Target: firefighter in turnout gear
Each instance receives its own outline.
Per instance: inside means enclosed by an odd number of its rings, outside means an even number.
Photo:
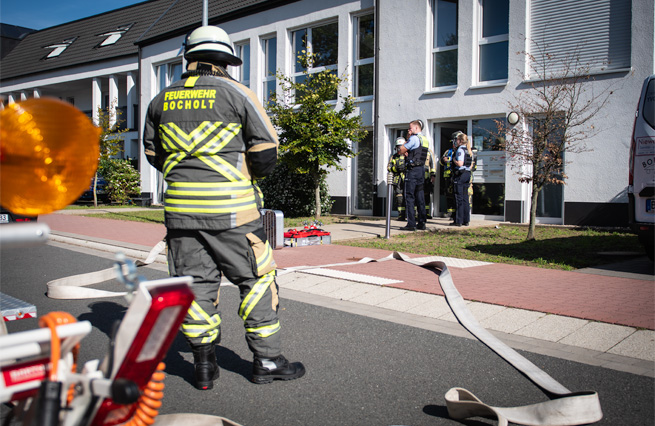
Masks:
[[[184,53],[188,68],[181,79],[160,92],[149,105],[146,117],[143,142],[147,160],[162,173],[167,184],[165,195],[165,221],[167,233],[169,271],[171,276],[192,276],[195,298],[181,329],[193,352],[196,387],[203,390],[213,388],[213,383],[219,376],[215,347],[221,340],[221,317],[218,308],[220,283],[223,275],[239,288],[241,302],[237,311],[244,323],[246,341],[254,356],[252,382],[269,383],[275,379],[290,380],[303,376],[306,368],[300,363],[289,363],[281,352],[281,334],[278,316],[278,288],[275,278],[276,265],[262,223],[254,180],[269,175],[276,165],[278,142],[276,133],[265,111],[251,90],[232,79],[227,72],[227,65],[238,66],[243,62],[236,56],[227,33],[216,26],[203,26],[192,31],[185,39]]]
[[[425,176],[424,185],[425,208],[426,212],[426,218],[431,220],[432,216],[431,214],[432,210],[432,196],[434,189],[434,183],[436,176],[436,171],[434,155],[431,149],[428,149],[428,153],[425,164],[424,169]]]
[[[396,139],[396,152],[390,157],[387,169],[389,172],[393,173],[393,182],[394,199],[396,203],[399,214],[398,219],[400,221],[406,221],[404,195],[405,180],[406,164],[406,156],[401,154],[400,153],[400,147],[404,145],[406,141],[404,138],[400,137]]]
[[[451,217],[454,222],[455,216],[455,202],[452,178],[453,176],[452,169],[453,171],[452,160],[454,150],[457,147],[456,142],[458,134],[463,132],[455,131],[451,136],[452,147],[444,152],[440,160],[443,170],[444,185],[445,187],[444,191],[446,200],[446,214]]]

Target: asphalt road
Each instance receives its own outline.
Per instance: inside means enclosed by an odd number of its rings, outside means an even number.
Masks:
[[[479,342],[284,299],[281,304],[284,353],[291,361],[302,361],[308,370],[306,376],[299,380],[262,385],[249,383],[252,357],[245,343],[242,324],[237,315],[238,293],[234,286],[226,286],[221,291],[223,341],[217,352],[222,373],[213,390],[202,392],[192,386],[192,356],[183,339],[179,335],[166,357],[167,374],[162,414],[190,412],[223,416],[244,425],[488,425],[496,421],[477,419],[462,423],[449,419],[443,396],[452,387],[465,387],[484,401],[495,406],[516,406],[544,401],[548,398],[530,382]],[[112,321],[122,317],[127,305],[122,298],[83,300],[52,300],[45,296],[46,282],[57,278],[103,269],[113,265],[107,254],[55,243],[39,247],[20,249],[3,249],[0,255],[0,288],[2,292],[35,304],[40,314],[55,310],[68,311],[80,320],[89,320],[93,325],[93,332],[82,341],[81,361],[104,358]],[[575,391],[594,390],[599,393],[604,416],[599,425],[654,425],[654,379],[526,352],[521,353],[568,388]],[[13,332],[38,327],[35,319],[8,322],[8,331]],[[164,278],[168,274],[159,267],[139,270],[148,279]],[[104,283],[102,289],[121,291],[120,284]],[[2,418],[6,416],[7,408],[2,406]]]

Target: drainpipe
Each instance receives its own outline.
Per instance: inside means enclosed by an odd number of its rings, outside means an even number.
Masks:
[[[203,11],[202,22],[202,26],[207,26],[208,24],[208,0],[203,0]]]
[[[374,187],[375,196],[377,199],[377,167],[379,151],[379,147],[378,143],[379,139],[379,102],[379,55],[380,47],[379,42],[380,28],[380,0],[375,0],[375,41],[374,76],[374,104],[373,127],[374,138],[373,145],[373,162],[374,174],[373,174],[375,182],[373,183]]]

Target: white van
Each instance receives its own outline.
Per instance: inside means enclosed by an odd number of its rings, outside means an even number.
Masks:
[[[655,75],[650,75],[644,82],[636,113],[630,151],[629,178],[628,194],[629,200],[629,220],[632,230],[637,233],[639,240],[644,246],[649,258],[653,261],[655,246],[655,109]]]

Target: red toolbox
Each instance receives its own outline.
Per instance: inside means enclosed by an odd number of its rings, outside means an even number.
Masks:
[[[299,247],[312,245],[331,244],[331,239],[330,232],[325,231],[312,225],[300,230],[296,229],[290,229],[284,233],[284,246]]]

